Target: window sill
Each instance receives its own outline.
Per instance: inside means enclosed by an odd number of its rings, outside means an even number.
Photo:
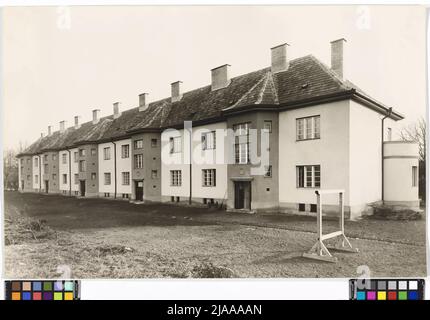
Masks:
[[[321,189],[321,187],[296,187],[296,189],[301,189],[305,190],[309,189],[312,190]]]
[[[296,139],[296,142],[309,141],[316,140],[320,140],[321,138],[320,136],[319,138],[315,138],[301,139]]]

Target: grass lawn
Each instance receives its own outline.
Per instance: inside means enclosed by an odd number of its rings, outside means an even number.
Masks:
[[[260,215],[234,214],[213,210],[158,204],[133,205],[127,202],[101,199],[79,199],[54,195],[20,194],[16,192],[5,192],[6,237],[5,256],[5,276],[9,278],[57,278],[66,265],[71,270],[73,278],[89,278],[242,277],[357,277],[357,266],[368,265],[372,276],[426,276],[425,220],[413,221],[387,221],[375,220],[347,221],[346,226],[347,234],[353,244],[361,250],[358,254],[333,252],[340,262],[334,264],[306,259],[300,256],[315,243],[316,218],[288,215]],[[338,221],[326,220],[324,232],[328,232],[336,227]]]

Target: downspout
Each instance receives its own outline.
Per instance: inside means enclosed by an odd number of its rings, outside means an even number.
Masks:
[[[389,108],[387,114],[382,118],[381,123],[381,197],[382,205],[384,202],[384,131],[385,133],[384,126],[384,120],[390,116],[392,112],[392,108]]]
[[[69,154],[69,196],[73,195],[72,194],[72,190],[71,179],[72,181],[71,172],[71,151],[69,150],[67,150]]]
[[[114,184],[114,199],[116,199],[117,195],[117,171],[116,154],[116,143],[113,141],[111,141],[114,146]]]

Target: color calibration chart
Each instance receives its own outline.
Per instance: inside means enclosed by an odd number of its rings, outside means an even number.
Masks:
[[[5,300],[55,300],[59,301],[68,300],[80,300],[80,280],[14,280],[10,281],[5,281]]]
[[[424,300],[424,279],[352,279],[350,282],[350,299],[353,300]]]

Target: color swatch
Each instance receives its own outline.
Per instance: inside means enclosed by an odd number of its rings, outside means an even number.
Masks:
[[[80,300],[80,280],[13,280],[5,282],[5,294],[6,300],[39,300],[52,301],[75,300]]]
[[[395,300],[424,300],[424,285],[425,283],[423,279],[350,279],[350,300],[372,300],[376,301]]]

